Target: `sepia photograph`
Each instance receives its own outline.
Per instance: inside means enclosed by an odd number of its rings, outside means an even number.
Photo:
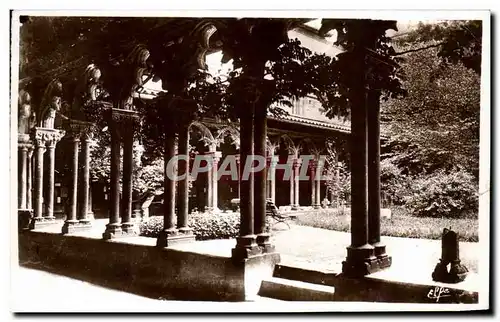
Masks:
[[[11,10],[10,24],[10,169],[11,313],[109,312],[114,313],[139,312],[256,312],[477,311],[491,309],[490,232],[490,11],[355,11],[152,11],[148,12]]]

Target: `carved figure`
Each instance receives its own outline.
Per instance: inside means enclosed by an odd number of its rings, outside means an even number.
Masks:
[[[31,97],[29,93],[25,90],[21,90],[19,94],[18,103],[18,133],[23,134],[29,134],[31,128],[34,122],[34,113],[31,107]]]
[[[85,70],[83,76],[83,80],[85,88],[84,97],[84,102],[93,101],[97,100],[100,93],[100,89],[99,87],[100,83],[101,73],[100,69],[94,64],[89,64]]]
[[[61,107],[62,83],[59,80],[55,79],[50,82],[45,91],[42,99],[41,106],[41,113],[40,117],[41,121],[41,127],[46,128],[54,128],[54,123],[57,112],[60,111]]]
[[[124,81],[128,83],[121,89],[120,100],[120,108],[128,110],[133,110],[133,95],[136,90],[142,87],[144,83],[143,76],[147,74],[152,67],[149,61],[150,53],[148,49],[143,45],[137,45],[130,53],[127,57],[125,69],[127,72]],[[132,72],[132,76],[128,73],[129,68]]]

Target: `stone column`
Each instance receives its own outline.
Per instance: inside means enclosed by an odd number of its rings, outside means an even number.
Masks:
[[[27,169],[28,147],[24,145],[21,145],[20,148],[21,153],[20,160],[20,170],[21,170],[19,186],[19,203],[18,205],[19,209],[26,209],[27,207]]]
[[[110,191],[109,204],[110,202],[109,222],[103,235],[104,240],[118,237],[122,234],[120,219],[120,190],[119,192],[120,184],[120,180],[119,176],[120,172],[120,140],[119,125],[116,120],[117,116],[116,109],[112,109],[110,117],[110,123],[109,128],[111,136],[111,147],[110,156],[111,160],[110,169]]]
[[[270,244],[270,235],[266,231],[266,197],[267,167],[264,167],[263,169],[254,173],[254,201],[255,205],[254,212],[254,232],[256,235],[256,241],[264,253],[274,252],[275,248]],[[267,126],[267,105],[260,105],[255,112],[254,123],[254,136],[255,142],[254,151],[254,155],[258,156],[266,160],[266,148]]]
[[[391,258],[386,253],[386,246],[381,242],[380,233],[380,210],[381,206],[380,193],[380,93],[374,90],[370,90],[367,95],[368,121],[368,225],[369,229],[368,236],[369,243],[375,248],[375,255],[379,259],[379,268],[385,268],[391,266]]]
[[[316,181],[316,208],[320,208],[321,206],[321,180],[319,179],[317,180]]]
[[[174,173],[169,173],[169,169],[167,167],[169,161],[175,157],[175,132],[172,127],[167,127],[167,130],[165,134],[164,161],[165,167],[164,190],[163,210],[164,212],[164,228],[160,233],[157,240],[157,246],[162,247],[166,247],[170,245],[170,241],[178,234],[174,220],[175,218],[175,188]]]
[[[310,174],[311,194],[311,206],[314,208],[316,208],[316,180],[315,175],[316,177],[316,173],[315,164],[314,166],[315,161],[311,161],[310,164]]]
[[[32,158],[33,154],[33,148],[31,145],[28,150],[27,169],[27,188],[26,186],[27,192],[27,201],[26,205],[27,209],[32,209],[32,184],[33,170],[32,172],[33,166]]]
[[[121,227],[123,235],[133,236],[138,234],[137,228],[134,221],[132,219],[132,187],[133,165],[133,148],[134,128],[132,116],[123,123],[127,125],[127,130],[123,135],[123,162],[122,185],[121,215]]]
[[[314,182],[316,186],[315,189],[315,203],[314,207],[315,209],[319,209],[321,206],[321,175],[320,171],[319,162],[316,162],[315,165],[315,180]]]
[[[65,135],[65,131],[46,128],[38,128],[38,127],[33,130],[33,140],[35,143],[35,171],[34,204],[34,216],[29,228],[34,229],[41,225],[53,223],[55,219],[53,215],[54,195],[54,183],[55,161],[55,148],[58,141]],[[43,162],[44,153],[47,148],[49,153],[48,160],[49,164],[46,207],[46,211],[43,215],[43,206],[42,201],[44,189],[43,188]]]
[[[296,159],[293,165],[294,181],[294,200],[293,209],[297,210],[300,207],[299,202],[299,176],[300,160],[298,159]]]
[[[271,156],[270,158],[269,169],[272,170],[268,172],[269,188],[269,197],[275,204],[276,200],[276,190],[275,192],[276,184],[276,166],[278,162],[278,157],[276,156]]]
[[[218,173],[217,175],[218,169],[218,164],[222,155],[223,154],[219,151],[215,151],[213,155],[213,160],[212,158],[213,163],[212,168],[212,211],[217,213],[221,211],[218,207]]]
[[[189,197],[189,126],[182,126],[179,132],[178,143],[178,154],[183,157],[187,156],[187,159],[178,159],[178,175],[185,177],[179,181],[178,184],[179,192],[178,190],[179,206],[177,220],[177,228],[181,233],[188,234],[192,234],[192,230],[189,228],[188,223]]]
[[[80,142],[79,137],[74,135],[72,138],[73,147],[71,152],[72,154],[72,161],[71,165],[72,179],[71,185],[69,190],[70,204],[69,211],[67,215],[67,218],[62,228],[62,233],[66,234],[72,232],[74,227],[80,222],[77,219],[77,211],[78,179],[78,156],[79,144]]]
[[[214,201],[213,192],[213,182],[214,184],[213,177],[213,171],[211,167],[209,167],[209,168],[207,172],[207,197],[207,210],[208,212],[212,212],[214,210],[213,205],[213,199]],[[207,162],[209,166],[212,165],[213,167],[213,161],[211,158],[213,157],[212,153],[210,153],[206,154],[210,156],[210,158],[205,162]]]
[[[89,182],[89,188],[88,197],[89,195],[88,202],[88,206],[87,219],[91,221],[95,220],[93,210],[92,193],[92,182]]]
[[[290,177],[290,198],[289,196],[290,201],[290,205],[293,210],[295,203],[294,198],[295,200],[295,189],[294,185],[295,181],[295,171],[294,169],[295,159],[291,165],[292,169]]]
[[[34,175],[35,179],[34,184],[34,218],[35,222],[41,222],[43,219],[43,209],[42,205],[43,191],[43,164],[45,148],[45,142],[41,139],[37,139],[35,142],[35,168]]]
[[[253,204],[254,179],[251,173],[247,179],[243,177],[244,170],[248,159],[252,160],[254,139],[253,126],[253,108],[250,106],[245,106],[242,110],[240,118],[240,160],[241,164],[240,169],[240,234],[237,238],[237,244],[232,250],[232,258],[238,261],[261,253],[260,247],[256,244],[256,237],[254,234],[254,202]]]
[[[237,171],[238,171],[237,175],[238,185],[238,198],[240,198],[240,189],[241,191],[240,182],[241,184],[240,175],[240,168],[241,168],[239,155],[236,155]]]
[[[336,182],[339,182],[340,180],[340,171],[342,164],[341,162],[338,162],[338,157],[336,158],[337,162],[336,161],[337,166],[335,174],[335,178]],[[340,207],[340,203],[341,203],[339,196],[337,194],[335,202],[336,203],[336,207]]]
[[[80,193],[80,207],[78,217],[79,222],[81,226],[86,226],[90,227],[91,225],[89,218],[87,217],[88,213],[89,195],[90,177],[89,179],[90,163],[90,139],[85,132],[82,136],[81,147],[81,156],[80,179],[80,183],[79,187]]]
[[[47,193],[46,195],[47,199],[45,203],[46,208],[44,216],[45,221],[46,220],[52,221],[56,219],[55,218],[53,213],[54,205],[54,187],[55,181],[54,183],[55,177],[55,150],[56,142],[50,140],[47,145],[48,159],[49,166],[47,182]]]
[[[347,256],[342,269],[343,273],[348,276],[364,276],[376,270],[376,258],[374,255],[374,247],[368,243],[368,206],[367,183],[367,117],[365,79],[365,55],[363,46],[359,45],[350,53],[358,63],[353,64],[352,73],[354,81],[352,88],[352,94],[350,98],[352,115],[351,116],[351,244],[347,249]]]

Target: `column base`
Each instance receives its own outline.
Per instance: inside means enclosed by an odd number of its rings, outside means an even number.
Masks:
[[[134,209],[132,213],[132,221],[137,222],[135,223],[140,223],[142,221],[141,214],[141,210],[139,209]]]
[[[159,247],[169,247],[175,245],[181,244],[188,243],[195,241],[195,235],[191,233],[192,234],[186,234],[180,233],[178,229],[173,228],[173,229],[164,230],[160,232],[159,237],[158,235],[156,246]]]
[[[35,229],[42,228],[55,223],[56,222],[55,217],[35,217],[34,219],[33,217],[30,223],[29,228],[31,230]]]
[[[460,263],[460,260],[453,261],[449,263],[450,265],[450,270],[448,271],[447,263],[440,259],[439,263],[436,266],[432,274],[433,281],[441,282],[446,283],[458,283],[464,281],[468,274],[468,270],[465,266]]]
[[[205,208],[207,209],[206,212],[211,213],[221,213],[221,210],[219,208],[215,207],[216,208],[211,207],[207,207],[209,208]]]
[[[239,262],[245,259],[263,254],[261,248],[257,245],[256,240],[256,235],[247,235],[245,236],[240,236],[236,238],[237,242],[235,248],[232,249],[232,257],[233,261]]]
[[[291,210],[298,210],[299,209],[299,205],[292,205],[291,208]]]
[[[105,232],[103,234],[103,239],[107,240],[121,237],[122,233],[121,224],[119,223],[111,223],[113,224],[108,224],[107,223]]]
[[[387,254],[386,251],[386,245],[380,242],[378,242],[371,245],[374,247],[374,254],[377,258],[379,265],[380,269],[384,269],[390,267],[392,264],[392,257]]]
[[[362,277],[371,274],[380,270],[379,262],[376,256],[374,256],[374,247],[369,244],[365,244],[365,245],[357,247],[351,246],[347,247],[347,255],[346,260],[342,262],[342,272],[345,276],[350,277]]]
[[[94,212],[91,211],[87,213],[86,220],[91,221],[95,220]]]
[[[319,209],[322,207],[318,204],[314,204],[312,207],[314,208],[312,209]]]
[[[137,225],[133,222],[124,222],[126,223],[121,223],[122,237],[129,237],[138,236],[139,234],[139,230]]]
[[[68,234],[83,231],[89,230],[92,226],[90,222],[90,221],[69,220],[66,220],[62,228],[62,233],[64,234]]]
[[[186,235],[194,235],[193,232],[192,228],[188,227],[180,227],[182,228],[178,228],[178,230],[179,234]]]
[[[256,237],[256,242],[259,247],[260,247],[263,254],[269,253],[273,253],[276,251],[275,246],[271,244],[270,239],[270,234],[268,233],[261,233],[263,234],[258,234]]]

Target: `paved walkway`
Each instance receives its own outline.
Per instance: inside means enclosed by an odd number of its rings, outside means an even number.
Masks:
[[[339,272],[341,271],[341,264],[346,255],[346,248],[350,243],[350,233],[334,231],[306,226],[291,225],[291,229],[277,232],[273,239],[277,249],[282,255],[282,262],[316,266],[325,270]],[[381,236],[383,241],[386,245],[387,253],[393,257],[393,266],[408,268],[414,267],[432,272],[441,255],[441,240],[436,240]],[[460,242],[460,253],[462,261],[471,271],[477,272],[479,259],[482,254],[479,243]]]
[[[28,311],[71,311],[74,307],[85,311],[87,307],[99,311],[115,311],[115,309],[126,307],[130,303],[130,311],[137,311],[137,308],[146,308],[150,311],[191,311],[188,307],[183,308],[182,302],[168,301],[161,301],[98,286],[70,278],[32,269],[22,268],[14,270],[17,283],[14,298],[22,299],[21,305],[14,306],[14,310],[30,309]],[[346,248],[350,243],[350,234],[322,229],[291,224],[291,229],[275,231],[272,240],[281,255],[281,264],[334,272],[341,272],[341,263],[346,257]],[[393,264],[388,273],[392,275],[402,275],[407,282],[409,277],[414,278],[416,283],[423,282],[428,284],[433,269],[441,254],[441,245],[439,240],[415,239],[383,236],[382,240],[387,246],[387,252],[393,257]],[[235,239],[197,242],[175,247],[197,252],[229,257],[235,244]],[[461,261],[473,272],[478,272],[478,261],[481,256],[487,256],[477,243],[460,242]],[[107,220],[96,220],[92,231],[80,234],[101,238]],[[143,237],[136,237],[129,240],[146,244],[154,239]],[[43,230],[60,232],[60,226],[56,224]],[[229,305],[229,308],[224,307],[224,311],[231,310],[239,311],[238,307]],[[213,310],[217,311],[216,306],[207,306],[205,311]],[[164,302],[176,302],[173,306],[166,306]],[[75,305],[78,300],[85,305]],[[251,311],[256,307],[244,307]],[[48,305],[44,298],[51,299]],[[198,308],[203,311],[203,304]],[[471,277],[470,282],[474,282]]]

